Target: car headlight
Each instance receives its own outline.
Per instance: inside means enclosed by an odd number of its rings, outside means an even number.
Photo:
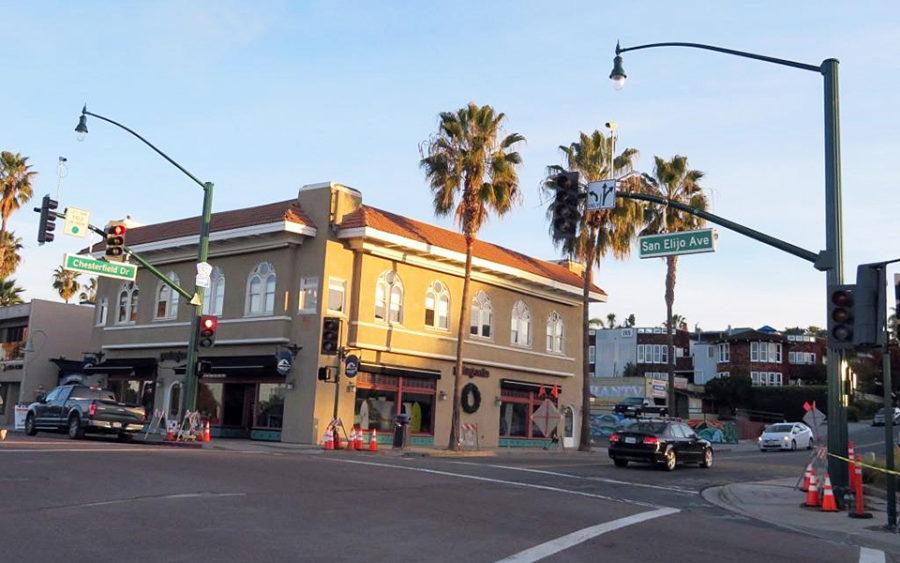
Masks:
[[[763,437],[761,436],[758,437],[758,442],[761,442],[763,439]]]
[[[790,437],[788,436],[784,436],[783,439],[785,441],[789,441]]]

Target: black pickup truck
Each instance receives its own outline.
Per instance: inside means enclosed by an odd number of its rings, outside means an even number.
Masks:
[[[614,412],[625,417],[657,416],[664,417],[668,415],[668,410],[666,406],[658,406],[654,404],[652,400],[639,397],[629,397],[620,403],[615,405]]]
[[[122,439],[127,439],[130,435],[143,429],[145,420],[145,408],[138,406],[131,406],[118,402],[114,393],[105,389],[76,384],[58,386],[44,397],[29,405],[25,423],[26,434],[34,436],[39,430],[66,431],[71,439],[81,439],[86,432],[95,433],[116,434]]]

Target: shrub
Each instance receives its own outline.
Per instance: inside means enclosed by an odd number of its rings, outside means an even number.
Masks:
[[[827,415],[827,386],[805,386],[799,387],[786,386],[782,387],[752,387],[748,408],[754,410],[778,413],[783,413],[784,418],[790,421],[800,421],[806,413],[803,407],[804,402],[811,403],[815,401],[817,408]]]
[[[873,418],[876,412],[882,407],[881,403],[864,399],[857,399],[852,404],[857,410],[858,414],[861,419],[868,419]]]

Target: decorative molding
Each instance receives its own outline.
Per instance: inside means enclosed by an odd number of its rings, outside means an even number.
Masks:
[[[102,349],[115,350],[140,349],[165,348],[180,348],[188,346],[188,341],[176,342],[161,342],[107,345],[100,346]],[[264,344],[271,344],[290,343],[289,339],[285,337],[270,337],[268,338],[257,338],[235,339],[228,340],[220,339],[216,339],[216,346],[229,345]]]
[[[244,323],[249,322],[272,321],[276,321],[280,320],[285,321],[290,321],[293,319],[289,316],[279,315],[269,315],[265,316],[247,316],[239,318],[219,320],[218,324]]]
[[[125,323],[112,326],[103,327],[103,331],[129,330],[151,328],[163,328],[185,326],[189,326],[191,322],[154,322],[150,324],[125,324]]]

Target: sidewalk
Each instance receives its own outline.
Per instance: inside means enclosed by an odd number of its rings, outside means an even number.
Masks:
[[[849,518],[847,512],[825,513],[818,510],[803,508],[799,506],[805,501],[805,494],[797,489],[795,477],[776,480],[727,485],[705,489],[702,493],[705,500],[721,508],[773,525],[822,538],[873,548],[900,555],[900,534],[883,531],[882,526],[886,523],[885,502],[881,498],[866,497],[867,511],[873,514],[874,518],[865,520]]]

